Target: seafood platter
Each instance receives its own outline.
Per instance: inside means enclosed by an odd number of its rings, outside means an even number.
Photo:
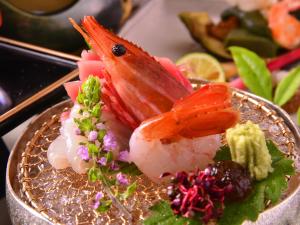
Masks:
[[[169,59],[152,56],[136,45],[115,35],[98,24],[93,17],[85,16],[80,25],[70,20],[76,30],[80,32],[91,49],[82,52],[78,67],[80,80],[63,84],[70,99],[45,111],[30,124],[15,146],[9,160],[7,175],[7,196],[11,218],[14,224],[164,224],[204,224],[234,225],[247,224],[300,224],[299,208],[300,196],[298,171],[300,142],[298,129],[283,110],[269,101],[249,93],[237,90],[222,82],[206,83],[199,80],[188,80]]]

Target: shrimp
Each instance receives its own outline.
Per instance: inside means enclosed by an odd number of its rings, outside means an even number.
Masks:
[[[272,6],[268,13],[268,20],[269,28],[271,29],[273,38],[279,44],[285,48],[290,49],[294,49],[300,45],[300,21],[293,16],[289,14],[290,11],[299,10],[300,8],[300,0],[284,0]]]
[[[191,95],[180,100],[175,103],[171,111],[158,115],[143,122],[133,133],[130,139],[129,145],[130,147],[129,160],[135,163],[142,172],[155,182],[159,182],[160,175],[167,172],[172,173],[180,171],[188,171],[197,168],[204,169],[213,159],[217,150],[221,144],[221,137],[220,133],[224,132],[226,129],[235,125],[239,119],[239,113],[231,107],[231,93],[229,87],[225,84],[218,83],[205,85]]]
[[[237,6],[242,10],[245,11],[262,10],[267,8],[271,6],[273,4],[277,2],[277,0],[226,0],[230,5]]]
[[[82,28],[71,19],[70,20],[73,25],[83,36],[88,43],[92,46],[93,52],[99,56],[100,61],[94,60],[95,67],[102,71],[98,73],[100,78],[104,79],[103,88],[103,99],[104,103],[111,111],[115,113],[120,120],[134,129],[144,120],[164,112],[169,111],[176,100],[182,97],[189,95],[192,91],[191,85],[182,74],[178,81],[177,76],[173,76],[153,57],[132,43],[117,36],[99,25],[93,17],[85,16],[82,22]],[[114,54],[111,49],[117,45],[125,48],[124,55],[120,56]],[[97,57],[92,58],[97,59]]]
[[[75,104],[72,109],[69,116],[62,121],[62,126],[60,130],[60,134],[50,145],[47,152],[48,162],[56,169],[64,169],[68,167],[72,167],[75,172],[81,174],[86,173],[87,170],[92,166],[91,161],[87,162],[82,159],[78,153],[78,150],[81,142],[87,142],[87,137],[83,135],[76,135],[75,132],[77,126],[74,121],[74,118],[79,118],[82,116],[78,113],[81,105]],[[130,137],[131,133],[131,129],[121,124],[111,112],[104,110],[101,115],[101,120],[105,122],[106,129],[113,132],[118,144],[117,148],[112,150],[114,156],[117,157],[120,150],[128,149],[128,141]]]

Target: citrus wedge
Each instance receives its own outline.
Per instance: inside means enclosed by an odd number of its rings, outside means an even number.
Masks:
[[[221,65],[216,59],[208,54],[204,53],[190,53],[186,55],[185,55],[179,59],[176,63],[177,66],[179,66],[183,68],[183,72],[188,78],[201,79],[202,79],[214,82],[225,82],[225,74]]]

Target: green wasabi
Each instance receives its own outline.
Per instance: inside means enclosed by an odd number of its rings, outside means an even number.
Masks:
[[[264,134],[257,124],[252,123],[251,121],[248,121],[244,124],[238,124],[234,127],[226,131],[226,139],[230,148],[232,160],[242,165],[249,170],[251,177],[257,180],[261,180],[267,177],[269,172],[274,171],[271,165],[272,161],[271,156],[266,145],[266,142]]]

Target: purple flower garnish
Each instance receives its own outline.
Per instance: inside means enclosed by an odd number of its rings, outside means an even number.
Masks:
[[[119,164],[118,166],[117,162],[113,161],[112,162],[110,166],[111,170],[114,170],[115,171],[120,169]]]
[[[92,142],[96,141],[98,136],[98,132],[96,131],[91,131],[88,136],[88,140]]]
[[[119,153],[118,159],[119,161],[128,162],[129,158],[129,152],[126,150],[122,151]]]
[[[102,192],[98,192],[95,197],[94,202],[93,208],[96,209],[99,207],[100,203],[100,201],[103,197],[103,193]]]
[[[107,158],[106,157],[102,157],[97,161],[100,165],[105,166],[106,166],[107,162]]]
[[[75,129],[75,134],[77,135],[81,135],[81,130],[78,128]]]
[[[127,178],[126,175],[122,174],[123,173],[118,173],[116,176],[116,178],[119,184],[124,185],[128,185],[128,183],[129,183]]]
[[[116,139],[113,133],[114,132],[108,131],[104,137],[103,139],[104,149],[106,151],[110,151],[117,148],[118,146]]]
[[[86,161],[90,159],[89,157],[88,148],[86,146],[82,145],[81,144],[77,151],[77,153],[81,158],[81,159]]]
[[[103,123],[98,123],[97,125],[96,123],[96,128],[99,130],[105,130],[106,127],[105,126]]]

